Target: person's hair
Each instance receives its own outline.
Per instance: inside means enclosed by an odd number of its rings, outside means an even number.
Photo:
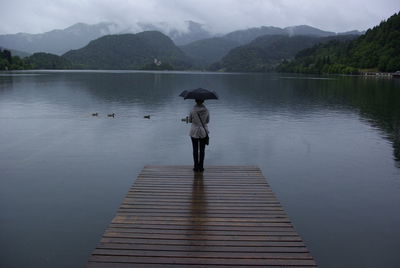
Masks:
[[[198,105],[199,105],[203,104],[204,100],[197,99],[195,100]]]

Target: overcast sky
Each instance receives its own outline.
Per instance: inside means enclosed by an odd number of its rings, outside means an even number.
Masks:
[[[78,22],[82,22],[92,24],[105,21],[118,23],[121,27],[134,27],[137,22],[164,22],[182,29],[185,20],[191,20],[205,24],[213,33],[221,33],[258,26],[273,26],[282,27],[305,24],[325,30],[340,32],[357,29],[365,30],[376,25],[381,21],[400,11],[400,0],[394,0],[0,0],[0,34],[23,32],[32,33],[38,33],[56,29],[62,29]]]

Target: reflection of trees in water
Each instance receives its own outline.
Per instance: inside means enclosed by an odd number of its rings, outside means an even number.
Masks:
[[[165,98],[172,87],[174,79],[172,74],[169,76],[156,73],[114,73],[93,73],[79,74],[77,78],[82,88],[84,88],[89,91],[92,95],[106,102],[131,103],[139,104],[145,106],[155,106],[162,105]]]
[[[345,77],[337,80],[325,83],[314,93],[319,94],[327,101],[331,100],[332,103],[350,105],[358,110],[362,118],[366,119],[369,124],[383,132],[383,136],[393,144],[394,152],[394,158],[398,167],[400,167],[400,85],[399,81],[367,78],[367,79],[349,77]]]
[[[134,104],[147,110],[156,110],[164,106],[170,106],[172,102],[177,102],[182,103],[183,99],[178,94],[185,89],[190,89],[201,86],[201,82],[205,81],[204,75],[186,73],[162,72],[95,72],[89,73],[71,73],[63,74],[66,80],[78,83],[80,88],[84,89],[94,97],[105,102],[114,102],[122,104],[130,105]]]
[[[216,74],[164,73],[157,73],[133,72],[119,73],[108,72],[80,73],[67,72],[63,73],[24,77],[18,77],[18,81],[35,81],[38,85],[51,82],[65,83],[71,88],[83,89],[91,95],[105,102],[115,102],[130,105],[134,104],[147,110],[163,110],[164,106],[170,106],[176,104],[183,105],[190,102],[184,102],[178,95],[182,90],[198,87],[206,87],[217,91],[220,97],[219,102],[209,102],[210,105],[217,105],[224,108],[228,113],[230,108],[237,113],[243,107],[246,111],[250,108],[255,112],[266,113],[286,111],[294,116],[306,116],[310,113],[323,109],[342,110],[346,109],[359,111],[361,118],[367,120],[369,124],[381,130],[386,138],[393,144],[395,161],[400,168],[400,80],[392,80],[356,77],[336,77],[332,76],[330,80],[320,80],[306,75],[282,74]],[[0,77],[0,90],[9,89],[16,77]]]
[[[0,93],[4,92],[6,90],[10,90],[12,87],[13,81],[13,77],[12,75],[8,75],[4,74],[6,75],[0,76]]]
[[[295,116],[303,116],[316,110],[324,109],[341,110],[347,109],[359,111],[361,118],[365,119],[369,124],[383,132],[383,136],[393,144],[394,152],[394,158],[400,168],[400,80],[393,80],[355,77],[343,77],[333,76],[325,80],[303,75],[286,74],[274,75],[260,75],[250,74],[230,77],[226,76],[218,77],[214,82],[220,90],[221,102],[230,102],[234,110],[242,105],[249,106],[256,110],[272,111],[285,109]]]
[[[132,74],[132,73],[114,75],[94,74],[85,81],[86,85],[94,95],[103,98],[109,98],[128,102],[140,97],[140,103],[145,106],[152,106],[167,105],[167,98],[177,98],[177,94],[181,89],[192,88],[199,86],[208,87],[218,91],[220,98],[217,104],[237,110],[241,106],[250,107],[256,111],[273,110],[286,110],[295,116],[307,115],[307,113],[322,109],[345,109],[358,110],[362,118],[366,119],[370,124],[384,132],[384,136],[393,143],[394,151],[394,158],[400,166],[400,81],[357,77],[331,77],[327,80],[315,79],[309,76],[284,75],[246,74],[225,75],[211,74],[180,74],[140,73]]]

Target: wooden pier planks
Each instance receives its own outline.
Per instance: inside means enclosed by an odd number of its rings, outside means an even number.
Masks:
[[[282,207],[269,186],[258,167],[248,166],[217,166],[207,167],[204,173],[194,173],[190,166],[146,166],[139,175],[93,253],[89,259],[87,267],[215,267],[316,267],[316,264],[300,237],[296,232]]]

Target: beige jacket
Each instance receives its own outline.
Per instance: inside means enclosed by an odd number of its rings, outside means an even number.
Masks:
[[[209,113],[207,108],[202,104],[203,105],[198,105],[196,104],[190,113],[189,118],[189,122],[192,123],[190,130],[189,135],[194,138],[205,138],[209,132],[207,124],[209,123]],[[199,118],[199,114],[204,125],[205,129],[203,127]]]

